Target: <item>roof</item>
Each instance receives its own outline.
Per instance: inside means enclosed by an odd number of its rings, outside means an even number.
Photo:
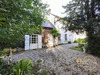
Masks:
[[[49,13],[57,18],[62,18],[58,16],[51,13]]]
[[[50,22],[46,20],[45,21],[44,23],[43,21],[43,28],[51,28],[52,29],[56,27]]]

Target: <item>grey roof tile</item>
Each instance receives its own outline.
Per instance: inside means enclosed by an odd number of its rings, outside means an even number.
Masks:
[[[50,22],[46,20],[45,21],[44,23],[43,21],[43,28],[51,28],[52,29],[56,27]]]

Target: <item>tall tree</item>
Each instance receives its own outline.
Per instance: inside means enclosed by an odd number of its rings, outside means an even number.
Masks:
[[[87,32],[88,40],[88,48],[87,52],[91,53],[95,53],[94,51],[96,50],[92,47],[94,44],[95,43],[91,40],[95,40],[94,36],[95,37],[96,36],[100,29],[100,1],[96,0],[72,0],[70,3],[65,6],[62,7],[67,10],[64,12],[66,13],[66,17],[63,18],[64,22],[65,20],[66,25],[66,29],[67,29],[78,32],[85,31]],[[98,44],[100,45],[100,43]],[[99,47],[100,50],[100,46]]]
[[[40,32],[40,28],[42,24],[42,22],[44,19],[44,18],[46,11],[46,4],[44,4],[39,0],[0,0],[0,46],[9,46],[7,47],[11,46],[10,47],[14,45],[14,44],[17,45],[18,45],[19,42],[24,35],[27,34],[39,33]]]

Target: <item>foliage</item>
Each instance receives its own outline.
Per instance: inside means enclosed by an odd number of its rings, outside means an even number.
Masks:
[[[42,22],[44,19],[44,18],[46,11],[46,5],[44,4],[39,0],[0,0],[0,46],[5,47],[5,46],[8,47],[12,47],[13,45],[16,46],[20,43],[18,42],[21,41],[25,34],[41,33],[40,32],[42,26]]]
[[[78,46],[74,47],[70,47],[70,49],[74,50],[83,51],[83,48]]]
[[[72,43],[77,43],[77,40],[76,40]]]
[[[83,42],[83,41],[84,40],[79,38],[77,41],[79,44]]]
[[[46,70],[42,70],[41,75],[50,75],[48,71]]]
[[[5,50],[0,50],[0,56],[8,55],[8,52]]]
[[[59,31],[55,28],[51,30],[51,34],[52,34],[54,38],[60,35]]]
[[[84,45],[85,44],[81,43],[77,45],[80,47],[83,47]]]
[[[71,41],[68,41],[68,44],[71,44]]]
[[[85,43],[84,46],[84,47],[87,52],[88,47],[88,43]]]
[[[41,64],[42,60],[37,60],[37,62],[35,62],[35,64],[33,68],[33,73],[36,75],[37,75],[42,72],[38,72],[41,70]]]
[[[26,58],[25,59],[21,59],[21,60],[15,63],[13,63],[13,64],[9,65],[6,63],[6,61],[4,61],[4,60],[0,59],[0,73],[1,75],[50,75],[50,73],[46,70],[45,69],[42,69],[42,67],[41,67],[41,62],[43,62],[41,60],[38,60],[37,62],[34,63],[29,59]],[[42,70],[41,69],[42,69]],[[41,70],[41,71],[40,70]],[[40,71],[40,72],[39,72]]]
[[[80,38],[76,40],[75,41],[75,42],[82,43],[86,43],[88,38],[87,37],[83,39]]]
[[[22,59],[16,63],[15,64],[13,68],[15,69],[13,69],[15,74],[16,75],[31,75],[33,73],[31,71],[33,66],[33,62],[29,59]]]
[[[89,29],[91,32],[94,31],[98,32],[96,31],[98,26],[99,26],[99,22],[100,18],[99,19],[100,14],[99,16],[100,12],[99,12],[100,8],[99,10],[100,4],[99,6],[100,2],[96,0],[95,1],[93,0],[73,0],[69,2],[70,3],[65,6],[62,7],[66,10],[65,13],[67,14],[65,18],[62,19],[68,22],[65,22],[67,26],[66,26],[68,29],[73,31],[73,30],[77,32],[82,31],[87,31],[88,33]],[[93,29],[92,31],[91,29],[92,27]],[[98,13],[96,13],[97,11]]]
[[[62,7],[67,11],[64,12],[68,15],[64,18],[62,19],[66,22],[64,22],[66,25],[66,29],[78,32],[81,32],[86,31],[87,33],[88,41],[87,39],[88,43],[88,51],[86,52],[91,53],[95,53],[95,49],[93,48],[92,48],[95,42],[94,43],[94,39],[96,42],[95,37],[95,35],[96,37],[98,33],[99,35],[100,27],[100,22],[99,24],[100,16],[100,11],[99,13],[100,9],[100,1],[96,0],[72,0],[70,3],[65,6]],[[98,45],[98,46],[96,44],[95,47],[97,50],[98,51],[100,50],[99,46],[98,48],[99,45],[100,46],[99,40],[97,41]],[[100,53],[98,52],[95,54]]]
[[[85,43],[87,43],[88,39],[88,37],[87,37],[85,38],[84,38],[82,42]]]
[[[85,38],[83,39],[78,38],[80,39],[77,40],[78,44],[79,47],[83,47],[86,39]]]
[[[13,75],[13,65],[7,65],[6,61],[5,61],[2,59],[0,59],[0,74],[3,75]]]

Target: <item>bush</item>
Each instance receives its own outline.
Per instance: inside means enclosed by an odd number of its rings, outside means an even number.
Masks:
[[[3,75],[13,75],[13,65],[9,65],[2,59],[0,59],[0,74]]]
[[[54,38],[60,35],[59,31],[55,28],[51,30],[51,34],[52,34]]]
[[[3,43],[0,42],[0,50],[3,50],[5,48],[11,48],[9,47],[13,48],[20,47],[20,48],[24,48],[24,46],[25,42],[24,37],[20,37],[22,38],[18,39],[15,41],[14,42],[12,45],[10,45]]]
[[[77,40],[76,40],[72,43],[77,43]]]
[[[87,52],[88,47],[88,43],[85,43],[84,46],[84,47]]]
[[[83,47],[85,45],[81,43],[77,45],[80,47]]]
[[[86,43],[88,38],[87,37],[83,39],[78,38],[80,39],[75,40],[75,42],[82,43]]]
[[[38,60],[38,61],[33,63],[30,59],[24,58],[26,59],[21,59],[21,60],[15,63],[8,65],[4,60],[0,59],[0,74],[3,75],[50,75],[50,74],[47,70],[43,69],[43,71],[41,65],[42,60]],[[41,70],[41,71],[40,72],[40,70]]]
[[[8,55],[10,53],[5,50],[1,50],[0,52],[0,56]]]
[[[89,40],[86,40],[89,38],[86,38],[88,37],[84,38],[82,42],[85,43]]]
[[[22,59],[16,63],[15,63],[13,71],[14,71],[15,75],[31,75],[32,73],[33,62],[29,59],[25,58],[26,59]]]
[[[84,40],[79,38],[77,41],[78,43],[82,43],[83,41]]]
[[[68,44],[71,44],[71,41],[68,41]]]

